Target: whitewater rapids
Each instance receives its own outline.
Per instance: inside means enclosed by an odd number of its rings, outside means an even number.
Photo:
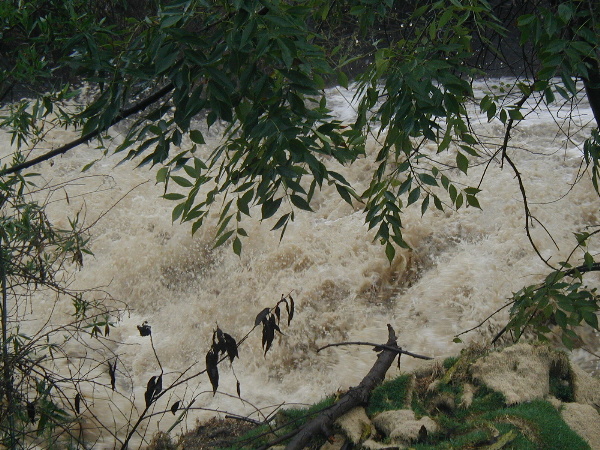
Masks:
[[[87,406],[107,424],[124,433],[126,421],[138,418],[128,402],[133,398],[138,412],[142,409],[147,380],[161,372],[149,340],[138,333],[137,326],[146,320],[151,325],[154,345],[164,371],[163,386],[168,386],[181,372],[194,364],[189,374],[202,370],[213,331],[217,325],[238,340],[252,328],[256,314],[290,292],[296,301],[296,314],[288,328],[284,323],[271,351],[263,357],[260,332],[255,332],[242,347],[233,367],[247,405],[236,398],[236,379],[226,364],[221,367],[220,390],[233,395],[214,395],[205,374],[193,379],[156,403],[154,412],[167,410],[178,399],[185,405],[198,396],[193,406],[260,417],[255,408],[265,415],[282,403],[312,403],[335,391],[356,385],[374,363],[375,352],[363,347],[339,347],[316,353],[320,346],[343,341],[386,342],[388,322],[396,329],[399,345],[410,351],[436,357],[456,354],[463,346],[452,342],[455,335],[478,324],[522,287],[542,280],[549,270],[535,255],[526,237],[523,203],[517,181],[509,166],[496,161],[487,168],[478,197],[483,210],[471,207],[441,212],[432,207],[421,217],[420,202],[403,210],[404,237],[413,249],[398,251],[392,265],[365,225],[361,205],[350,206],[341,200],[333,186],[316,193],[312,213],[298,211],[280,243],[278,233],[270,231],[278,217],[259,223],[260,210],[242,223],[250,237],[245,240],[241,259],[227,245],[213,250],[216,217],[192,236],[189,224],[171,223],[172,202],[161,199],[163,186],[155,184],[155,171],[128,163],[117,166],[118,157],[104,157],[92,146],[82,146],[35,168],[50,186],[79,178],[54,193],[48,211],[55,225],[66,227],[68,214],[79,212],[92,224],[90,247],[95,256],[86,256],[72,287],[82,289],[100,286],[131,309],[112,328],[105,356],[118,355],[115,393],[111,391],[108,370],[104,365],[97,369],[107,388],[88,390]],[[566,259],[576,243],[573,234],[600,223],[598,199],[587,174],[581,177],[582,148],[593,116],[585,101],[574,114],[575,123],[561,121],[568,113],[558,108],[527,117],[513,132],[510,154],[521,171],[532,213],[546,226],[559,250],[541,226],[532,227],[533,240],[552,264]],[[367,188],[374,167],[377,142],[369,141],[369,155],[349,167],[337,168],[359,192]],[[489,142],[483,153],[495,151],[503,138],[503,125],[480,118],[473,128]],[[329,103],[341,120],[352,120],[351,92],[332,88],[328,93]],[[507,314],[503,311],[477,330],[462,337],[465,342],[485,342],[506,323]],[[176,418],[169,412],[144,422],[146,441],[158,430],[167,430]],[[486,166],[471,167],[467,177],[452,169],[447,176],[465,185],[478,186]],[[35,154],[69,141],[76,133],[53,130],[48,143]],[[212,415],[213,411],[194,411],[176,432],[195,426],[194,418]],[[567,140],[558,127],[568,125],[584,127]],[[43,314],[47,305],[43,298],[32,304],[33,314]],[[110,435],[101,431],[100,439],[108,449],[114,446]],[[12,151],[7,137],[0,143],[3,156]],[[212,131],[205,150],[218,141],[218,133]],[[419,362],[403,357],[403,371]],[[81,174],[82,166],[101,158],[87,173]],[[120,137],[118,127],[110,133],[118,145]],[[478,96],[490,88],[483,84],[477,85]],[[70,302],[59,307],[70,314]],[[589,370],[597,363],[586,359]],[[137,435],[135,446],[144,441]],[[454,157],[441,155],[449,163]],[[592,275],[586,280],[598,283]]]

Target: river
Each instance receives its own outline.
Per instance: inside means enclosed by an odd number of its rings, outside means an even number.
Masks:
[[[94,430],[96,419],[124,434],[127,423],[135,421],[144,404],[144,393],[149,378],[160,373],[157,356],[164,371],[163,386],[168,386],[187,368],[191,374],[201,371],[216,325],[239,340],[253,327],[256,314],[290,292],[295,301],[295,316],[288,327],[283,312],[282,333],[264,357],[260,332],[255,332],[240,348],[240,357],[233,363],[235,374],[225,365],[221,366],[220,392],[213,396],[207,375],[195,377],[155,403],[154,412],[167,411],[175,401],[196,407],[247,415],[259,419],[281,404],[309,403],[358,383],[373,364],[375,355],[370,348],[349,346],[316,351],[322,345],[345,341],[386,342],[388,322],[394,326],[403,349],[437,358],[458,353],[464,344],[453,343],[454,335],[475,326],[507,302],[514,291],[543,279],[548,269],[534,253],[525,235],[522,197],[512,169],[498,160],[486,167],[483,163],[470,169],[467,177],[452,169],[448,175],[466,185],[477,186],[481,179],[480,210],[472,207],[440,212],[432,208],[422,217],[419,202],[403,212],[404,236],[412,250],[398,250],[392,265],[365,225],[360,204],[353,207],[341,201],[335,189],[327,186],[315,195],[314,213],[298,211],[280,243],[278,232],[270,232],[276,218],[259,223],[259,209],[242,224],[249,234],[240,258],[228,246],[212,249],[217,216],[192,237],[189,224],[171,223],[172,202],[160,198],[162,187],[154,182],[155,171],[128,163],[117,165],[117,157],[103,157],[84,175],[80,168],[102,155],[93,145],[79,147],[36,168],[48,185],[75,180],[53,193],[48,212],[56,225],[67,226],[67,214],[79,213],[92,226],[90,247],[95,256],[86,255],[71,287],[85,289],[100,286],[120,304],[124,301],[130,310],[118,319],[102,347],[89,340],[108,360],[118,359],[115,392],[111,390],[107,364],[101,364],[92,371],[100,385],[78,387],[84,394],[87,437],[111,449],[114,441],[108,432]],[[563,121],[570,110],[558,107],[532,114],[514,130],[510,152],[523,177],[532,213],[544,224],[559,249],[540,225],[534,225],[531,233],[543,256],[553,263],[565,260],[575,245],[573,233],[600,224],[599,201],[587,174],[574,184],[580,175],[583,142],[589,132],[589,127],[567,139],[558,127],[588,125],[593,116],[585,100],[574,113],[574,122]],[[373,138],[368,156],[339,171],[360,191],[369,186],[377,144]],[[476,115],[473,127],[488,142],[481,154],[491,154],[501,142],[503,127]],[[507,315],[504,311],[462,338],[466,342],[485,342],[506,323]],[[328,91],[328,100],[341,120],[352,120],[351,92],[335,88]],[[146,440],[157,430],[167,430],[177,418],[168,411],[144,422]],[[46,149],[66,142],[76,134],[64,130],[51,132]],[[193,411],[178,431],[194,427],[196,419],[214,415],[214,411]],[[31,306],[33,314],[45,314],[52,299],[38,298]],[[593,370],[598,363],[581,350],[572,356]],[[70,302],[59,302],[53,321],[72,313]],[[150,324],[156,357],[149,338],[140,336],[137,326],[146,321]],[[418,361],[403,357],[401,371],[417,366]],[[211,132],[205,150],[218,141],[218,130]],[[491,87],[479,82],[476,93],[480,96]],[[236,376],[239,381],[244,402],[236,397]],[[2,155],[11,151],[7,139],[2,140]],[[83,348],[74,344],[68,348],[74,354],[82,354]],[[121,129],[110,132],[118,144]],[[451,163],[454,156],[441,154],[441,159]],[[597,283],[599,278],[589,276],[590,283]]]

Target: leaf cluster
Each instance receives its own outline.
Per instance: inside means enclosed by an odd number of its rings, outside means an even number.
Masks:
[[[262,325],[262,345],[265,355],[271,347],[275,337],[275,332],[282,334],[279,326],[281,315],[281,310],[280,305],[284,303],[288,317],[287,322],[288,327],[293,318],[295,310],[294,300],[291,295],[283,296],[274,308],[266,308],[258,314],[255,320],[255,327]]]
[[[518,340],[528,329],[540,340],[548,340],[553,334],[558,336],[567,349],[573,349],[582,343],[576,331],[583,325],[589,326],[595,330],[599,331],[598,313],[600,309],[600,297],[595,287],[590,287],[585,284],[583,278],[586,273],[599,270],[600,266],[587,248],[588,242],[595,233],[584,232],[575,234],[577,241],[577,249],[581,249],[583,253],[584,265],[574,267],[567,262],[561,263],[561,268],[548,274],[543,282],[525,287],[514,294],[512,301],[511,318],[506,328]]]
[[[206,370],[213,389],[213,395],[216,393],[219,382],[218,364],[220,360],[220,357],[226,355],[229,359],[231,364],[238,355],[238,345],[235,339],[227,333],[224,333],[219,327],[213,332],[212,344],[206,356]]]

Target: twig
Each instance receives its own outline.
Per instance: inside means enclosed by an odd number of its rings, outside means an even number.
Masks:
[[[224,416],[227,419],[233,419],[247,422],[251,423],[255,425],[262,425],[263,423],[261,421],[247,417],[230,414],[228,414]]]
[[[331,347],[349,345],[356,345],[371,346],[375,351],[379,351],[385,349],[394,352],[398,354],[405,354],[412,357],[420,359],[428,360],[432,360],[432,357],[425,356],[406,351],[399,347],[382,344],[378,344],[366,342],[344,342],[340,343],[329,344],[318,349],[317,353],[326,348]]]
[[[492,317],[507,307],[515,303],[513,302],[515,301],[510,301],[492,313],[481,322],[477,325],[471,328],[460,333],[455,335],[455,337],[457,337],[472,331],[480,327]]]

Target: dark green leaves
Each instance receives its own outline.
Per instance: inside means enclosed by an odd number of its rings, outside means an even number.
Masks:
[[[456,163],[458,168],[465,174],[467,174],[469,163],[468,158],[461,153],[457,151],[456,159]]]
[[[303,198],[298,195],[292,194],[291,196],[290,194],[290,199],[293,205],[300,209],[308,211],[312,211],[312,210],[308,202]]]
[[[267,219],[271,217],[276,213],[279,208],[281,204],[282,198],[279,198],[274,200],[272,199],[266,200],[261,207],[262,219]]]
[[[190,138],[194,143],[201,144],[205,144],[205,142],[204,138],[202,134],[199,130],[191,130],[190,133]]]

